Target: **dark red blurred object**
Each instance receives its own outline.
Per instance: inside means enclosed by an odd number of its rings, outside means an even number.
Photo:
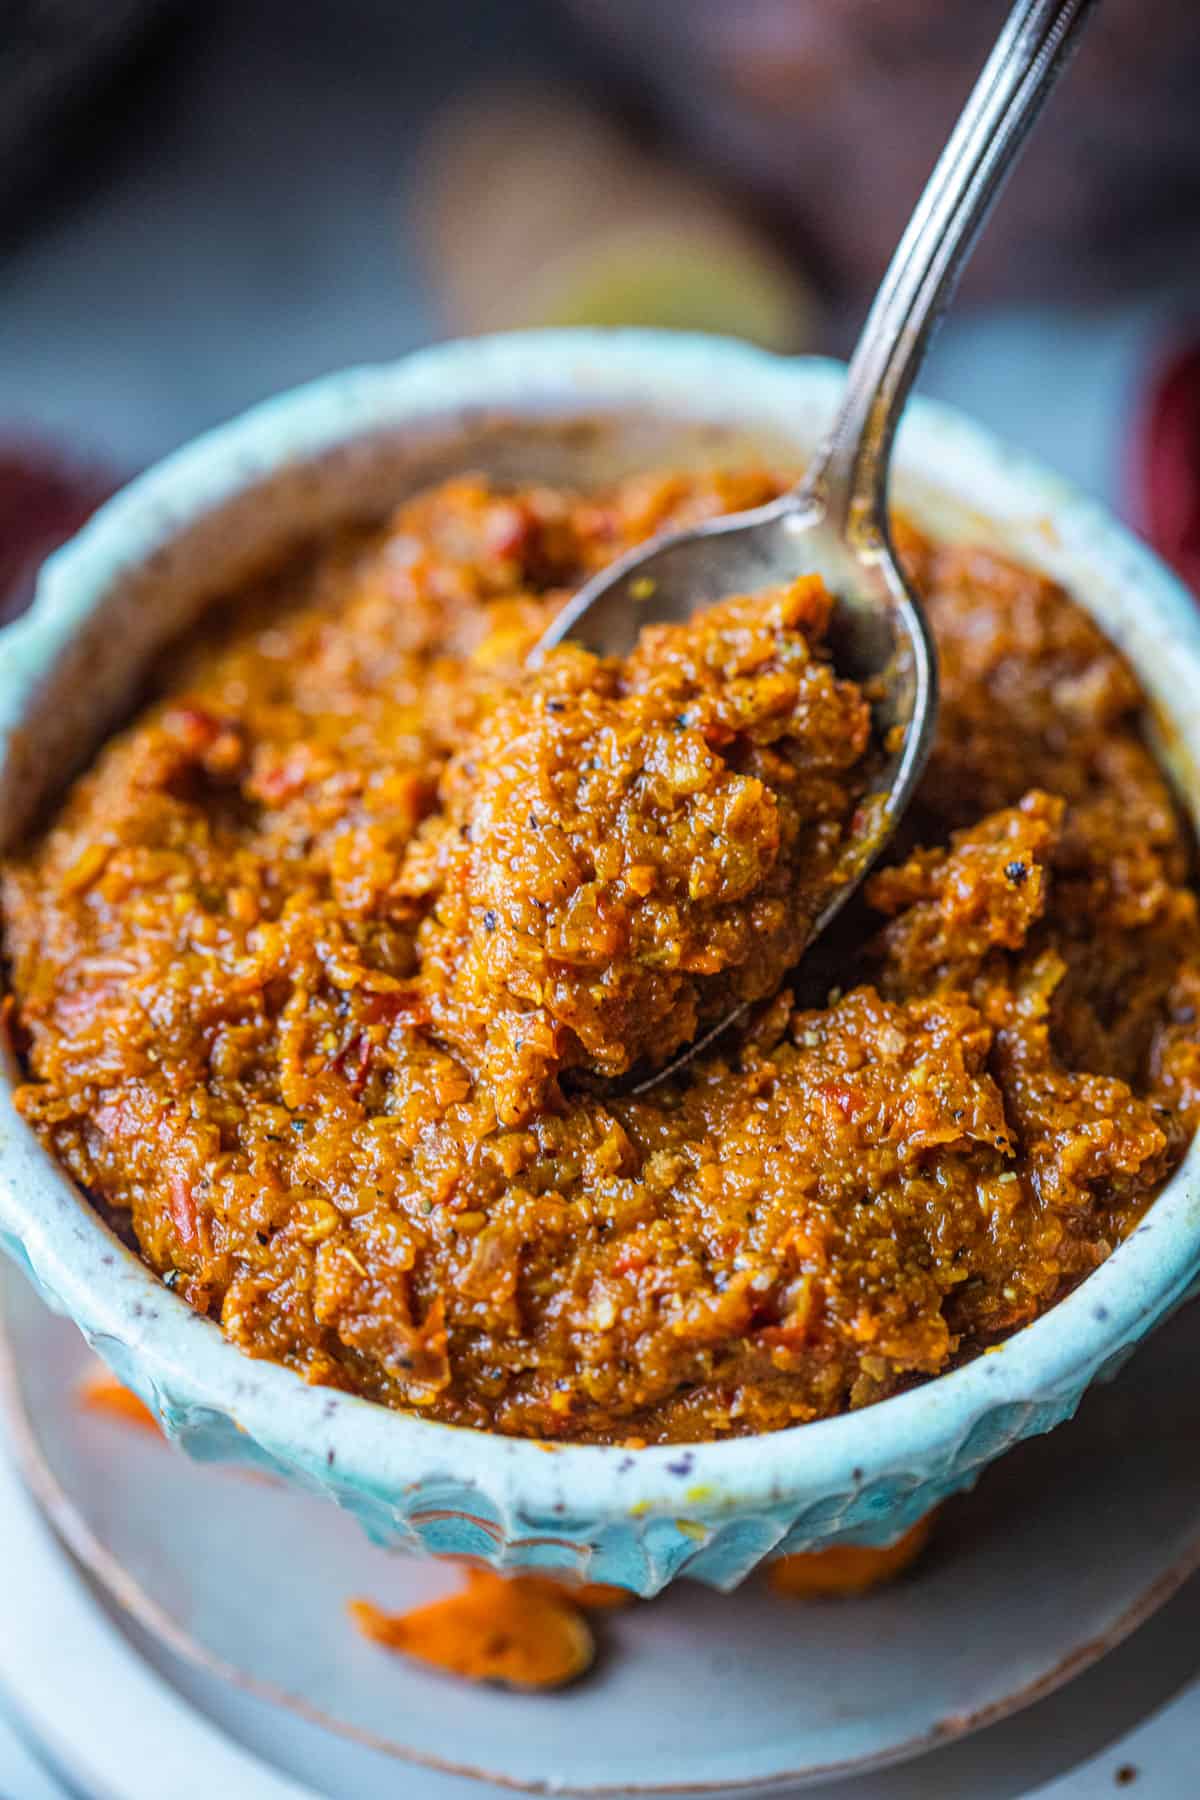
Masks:
[[[1165,358],[1152,380],[1133,442],[1129,476],[1134,522],[1158,553],[1200,596],[1200,336]]]
[[[75,532],[118,484],[111,474],[96,467],[75,465],[41,444],[0,442],[0,625],[14,618],[30,604],[38,570],[47,555]]]

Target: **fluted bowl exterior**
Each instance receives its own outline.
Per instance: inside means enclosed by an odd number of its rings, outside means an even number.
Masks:
[[[193,1457],[254,1465],[325,1494],[354,1514],[375,1540],[398,1548],[476,1558],[498,1567],[558,1569],[652,1594],[681,1574],[729,1588],[773,1555],[848,1541],[886,1543],[1017,1442],[1070,1416],[1090,1382],[1115,1367],[1188,1292],[1200,1269],[1200,1148],[1195,1146],[1130,1238],[1076,1291],[994,1353],[866,1410],[760,1437],[681,1447],[553,1446],[451,1427],[307,1384],[283,1367],[248,1359],[172,1294],[114,1237],[16,1113],[11,1093],[19,1072],[8,1050],[0,1078],[0,1243]],[[266,404],[179,452],[124,490],[46,564],[32,611],[0,635],[0,847],[12,844],[131,703],[146,663],[213,598],[304,534],[383,508],[417,485],[468,466],[513,478],[599,479],[640,466],[755,454],[803,459],[830,417],[844,373],[837,363],[783,359],[721,339],[646,332],[516,333],[434,348],[396,364],[333,376]],[[1104,510],[952,410],[914,401],[897,447],[896,499],[920,526],[944,536],[987,540],[1065,583],[1131,658],[1151,700],[1150,725],[1193,818],[1200,809],[1200,625],[1191,596]]]

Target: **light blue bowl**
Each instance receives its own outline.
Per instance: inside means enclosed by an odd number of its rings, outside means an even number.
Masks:
[[[763,1437],[685,1448],[556,1448],[448,1427],[305,1384],[284,1368],[247,1359],[171,1294],[113,1238],[13,1111],[11,1057],[0,1085],[0,1242],[193,1456],[257,1464],[325,1493],[355,1513],[375,1540],[405,1548],[473,1556],[502,1567],[560,1568],[650,1594],[681,1574],[732,1587],[765,1557],[845,1541],[886,1542],[1019,1440],[1068,1418],[1091,1380],[1114,1366],[1188,1291],[1200,1268],[1200,1147],[1193,1150],[1134,1235],[1072,1295],[994,1354],[867,1410]],[[11,843],[128,705],[147,659],[205,605],[302,531],[382,509],[411,487],[468,466],[507,476],[588,481],[664,461],[711,461],[751,450],[794,457],[810,450],[833,408],[843,372],[830,362],[781,360],[727,341],[662,334],[566,332],[506,336],[437,348],[394,366],[338,375],[271,402],[177,454],[119,494],[45,567],[34,611],[0,638],[0,843]],[[1152,700],[1164,750],[1193,815],[1200,807],[1200,620],[1188,593],[1100,508],[952,411],[914,401],[899,442],[896,499],[922,526],[946,537],[989,541],[1066,583],[1133,660]]]

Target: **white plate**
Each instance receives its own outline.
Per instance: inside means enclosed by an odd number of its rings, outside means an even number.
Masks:
[[[191,1464],[152,1437],[78,1409],[72,1395],[86,1355],[74,1329],[47,1314],[15,1276],[5,1274],[3,1293],[14,1355],[16,1422],[24,1464],[77,1552],[148,1628],[208,1671],[200,1685],[232,1681],[247,1717],[254,1717],[253,1690],[307,1714],[284,1735],[331,1744],[310,1722],[319,1717],[350,1739],[429,1766],[529,1788],[586,1793],[744,1790],[870,1767],[959,1735],[1027,1703],[1098,1656],[1159,1604],[1200,1559],[1200,1386],[1193,1380],[1200,1315],[1182,1315],[1115,1384],[1090,1396],[1074,1425],[1016,1451],[946,1517],[936,1548],[910,1580],[856,1602],[812,1607],[779,1601],[756,1585],[727,1598],[685,1586],[653,1604],[600,1620],[607,1653],[596,1676],[568,1693],[541,1698],[456,1687],[359,1640],[344,1616],[344,1601],[357,1592],[399,1608],[446,1585],[446,1571],[377,1551],[327,1505],[257,1479]],[[391,1792],[426,1792],[395,1784],[396,1763],[343,1743],[326,1766],[363,1769],[348,1795],[389,1792],[378,1770],[392,1769]],[[1132,1722],[1113,1713],[1099,1728]]]

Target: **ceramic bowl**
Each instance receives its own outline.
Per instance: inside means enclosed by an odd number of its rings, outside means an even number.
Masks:
[[[1070,1416],[1086,1388],[1185,1296],[1200,1270],[1200,1146],[1196,1146],[1130,1238],[1074,1293],[991,1355],[860,1412],[762,1437],[687,1447],[553,1447],[440,1425],[305,1383],[284,1368],[247,1359],[175,1297],[115,1239],[13,1111],[11,1055],[0,1082],[0,1242],[194,1457],[251,1463],[323,1492],[353,1512],[378,1542],[506,1566],[559,1568],[652,1594],[680,1574],[730,1588],[766,1557],[841,1541],[886,1542],[1015,1443]],[[812,448],[835,403],[843,373],[835,363],[781,360],[722,340],[659,333],[526,333],[435,348],[392,366],[340,374],[268,403],[170,458],[117,496],[44,569],[34,609],[0,637],[0,845],[11,843],[131,704],[148,659],[212,599],[313,529],[382,511],[408,490],[468,466],[511,479],[552,476],[585,483],[665,461],[699,464],[754,453],[796,458]],[[1182,587],[1101,509],[952,411],[915,401],[897,447],[896,500],[921,526],[945,537],[987,541],[1064,582],[1130,656],[1152,701],[1152,725],[1192,815],[1200,811],[1200,618]]]

